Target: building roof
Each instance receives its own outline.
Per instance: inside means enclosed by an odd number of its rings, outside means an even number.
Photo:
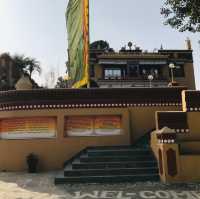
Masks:
[[[182,100],[181,95],[182,90],[186,90],[186,87],[177,87],[175,88],[127,88],[119,89],[117,88],[105,89],[44,89],[30,90],[10,91],[0,92],[0,111],[5,110],[32,109],[44,109],[48,108],[52,109],[57,108],[70,108],[81,107],[86,108],[93,107],[100,107],[104,106],[111,107],[143,106],[170,106],[170,104],[174,106],[180,106]]]

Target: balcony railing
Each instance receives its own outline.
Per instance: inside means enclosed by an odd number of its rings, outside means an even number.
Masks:
[[[99,78],[98,81],[149,81],[147,77],[108,77],[106,78]],[[155,78],[155,76],[153,81],[164,81],[162,82],[166,81],[169,82],[170,80],[166,78],[161,77]]]

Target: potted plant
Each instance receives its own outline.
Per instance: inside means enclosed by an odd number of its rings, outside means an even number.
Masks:
[[[32,153],[27,156],[28,171],[30,173],[36,173],[37,172],[37,168],[39,160],[38,161],[38,156]]]

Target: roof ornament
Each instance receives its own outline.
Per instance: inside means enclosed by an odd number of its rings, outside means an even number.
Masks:
[[[125,46],[121,48],[120,52],[126,52],[126,44]]]
[[[128,46],[130,51],[132,50],[133,43],[132,42],[128,42]]]
[[[187,50],[192,50],[192,46],[191,41],[189,37],[187,37],[186,42],[186,46]]]

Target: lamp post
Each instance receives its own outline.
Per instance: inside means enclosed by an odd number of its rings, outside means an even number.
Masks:
[[[175,68],[175,64],[174,63],[170,63],[169,66],[169,67],[171,71],[171,81],[173,85],[174,81],[174,73],[173,72],[175,71],[173,71]]]
[[[149,85],[151,89],[152,86],[152,82],[154,78],[153,75],[148,75]]]

